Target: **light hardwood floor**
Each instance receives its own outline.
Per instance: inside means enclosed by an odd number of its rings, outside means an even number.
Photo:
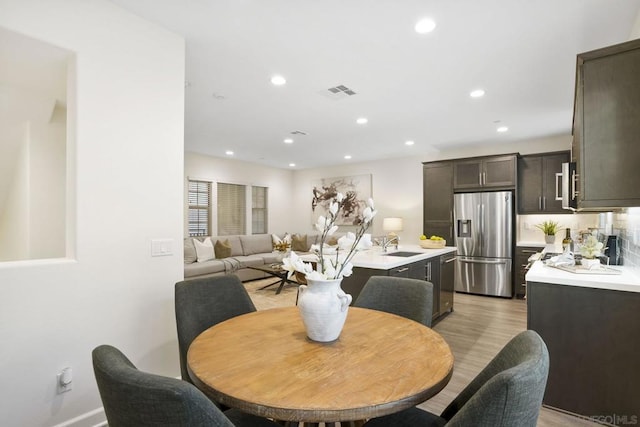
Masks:
[[[450,345],[455,358],[454,374],[445,390],[419,406],[431,412],[439,414],[486,365],[513,336],[526,329],[526,302],[522,300],[512,300],[455,293],[454,299],[455,311],[434,326],[434,330],[440,333]],[[274,279],[265,279],[246,283],[246,287],[258,310],[282,306],[295,305],[296,287],[291,285],[284,288],[281,294],[275,295],[276,286],[260,291],[256,289]],[[598,426],[599,424],[543,407],[538,422],[538,427],[575,426]]]

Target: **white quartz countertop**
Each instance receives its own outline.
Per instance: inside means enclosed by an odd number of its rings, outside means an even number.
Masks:
[[[618,266],[610,266],[610,268],[621,271],[620,275],[596,274],[578,274],[547,266],[541,261],[536,261],[525,276],[527,283],[532,282],[539,282],[573,286],[633,292],[640,292],[640,277],[637,272],[633,267]]]
[[[378,269],[386,270],[398,267],[418,261],[428,259],[456,251],[456,247],[445,247],[441,249],[424,249],[418,245],[399,245],[397,250],[393,247],[389,248],[386,254],[378,247],[369,250],[358,252],[354,257],[352,262],[355,267]],[[407,257],[401,257],[393,256],[393,252],[415,252],[419,254]]]

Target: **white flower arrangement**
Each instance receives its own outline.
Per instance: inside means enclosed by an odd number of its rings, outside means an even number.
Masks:
[[[593,259],[598,256],[600,256],[603,248],[603,243],[598,241],[596,237],[592,235],[589,235],[580,247],[580,252],[583,257],[589,259]]]
[[[292,250],[290,256],[283,259],[283,268],[289,272],[289,278],[297,271],[304,274],[307,279],[316,280],[327,280],[340,279],[351,275],[353,266],[351,261],[358,250],[372,248],[371,234],[365,234],[377,212],[374,208],[374,203],[372,199],[368,200],[367,205],[362,214],[362,220],[356,233],[349,232],[338,240],[338,247],[330,247],[325,242],[326,238],[334,234],[339,229],[335,222],[342,207],[346,197],[340,192],[330,204],[328,217],[320,216],[314,226],[321,234],[319,244],[311,245],[311,250],[317,257],[316,270],[310,262],[305,262]]]

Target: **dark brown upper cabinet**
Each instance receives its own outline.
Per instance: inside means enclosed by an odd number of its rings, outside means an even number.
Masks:
[[[454,181],[453,185],[455,191],[466,190],[472,191],[474,190],[495,189],[500,188],[511,189],[515,187],[516,183],[516,155],[503,155],[505,156],[482,157],[457,160],[454,163]]]
[[[625,207],[640,206],[640,129],[640,39],[584,53],[577,55],[576,79],[573,128],[572,160],[577,163],[578,183],[577,210],[607,210]]]
[[[555,213],[570,213],[569,210],[562,209],[562,179],[561,175],[562,169],[562,163],[569,162],[570,158],[570,151],[521,156],[518,160],[518,214]]]

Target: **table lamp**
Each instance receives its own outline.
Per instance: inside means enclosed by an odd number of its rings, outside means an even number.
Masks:
[[[403,230],[403,219],[399,217],[391,217],[383,219],[383,230],[388,232],[387,236],[387,244],[395,240],[396,249],[399,242],[399,238],[396,232]],[[386,250],[386,244],[385,247]]]

